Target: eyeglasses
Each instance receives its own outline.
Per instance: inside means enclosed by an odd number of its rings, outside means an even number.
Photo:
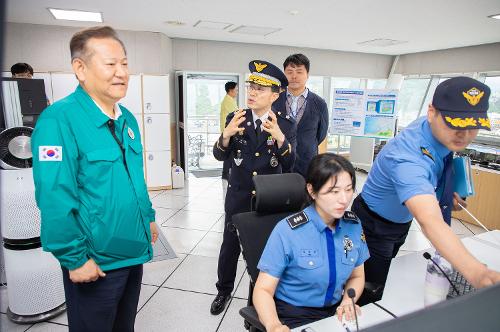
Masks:
[[[248,92],[254,92],[258,94],[261,94],[265,92],[266,91],[270,91],[270,89],[272,88],[263,86],[256,84],[246,84],[247,93]]]

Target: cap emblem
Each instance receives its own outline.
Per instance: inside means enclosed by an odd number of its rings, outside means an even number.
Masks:
[[[474,87],[472,88],[466,92],[462,92],[463,95],[469,104],[473,106],[477,105],[480,101],[481,99],[484,95],[484,91],[480,91],[480,90]]]
[[[260,72],[267,67],[267,64],[263,64],[255,62],[254,63],[255,67],[257,72]]]

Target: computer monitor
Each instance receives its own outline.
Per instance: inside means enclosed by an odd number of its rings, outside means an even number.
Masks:
[[[13,81],[17,82],[19,98],[19,103],[22,121],[22,125],[25,126],[34,128],[37,120],[42,111],[47,107],[47,98],[45,92],[44,82],[43,79],[12,78],[1,78],[2,81]],[[14,107],[5,107],[3,112],[19,112],[19,110]],[[7,114],[4,118],[10,118]]]
[[[437,304],[407,315],[361,330],[364,332],[394,332],[398,331],[411,332],[434,332],[451,331],[455,332],[466,331],[500,331],[500,316],[499,312],[500,304],[500,283],[453,299],[441,302]]]

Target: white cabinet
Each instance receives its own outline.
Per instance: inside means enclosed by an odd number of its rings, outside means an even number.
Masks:
[[[143,146],[144,148],[144,139],[145,141],[144,132],[143,119],[142,114],[133,114],[137,121],[139,128],[141,139],[141,143]]]
[[[145,151],[156,151],[171,150],[170,143],[170,119],[169,114],[144,114],[145,142]]]
[[[142,78],[143,88],[143,110],[145,114],[154,113],[169,113],[169,75],[161,76],[144,75]]]
[[[74,73],[51,73],[52,91],[53,101],[55,102],[65,97],[74,92],[79,83]]]
[[[142,114],[142,99],[141,92],[142,94],[141,81],[141,75],[130,75],[127,92],[126,96],[119,101],[119,103],[126,107],[128,110],[134,114]]]
[[[171,186],[171,158],[170,151],[153,151],[151,152],[145,151],[146,164],[147,184],[149,188],[156,188],[160,187]]]

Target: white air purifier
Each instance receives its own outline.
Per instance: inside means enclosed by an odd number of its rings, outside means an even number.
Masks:
[[[0,213],[1,233],[3,241],[3,253],[9,306],[7,313],[9,319],[17,323],[33,323],[50,319],[65,311],[65,298],[61,268],[58,261],[49,253],[42,251],[40,237],[40,212],[35,201],[35,192],[32,173],[31,134],[33,128],[25,127],[13,127],[0,132],[0,199]]]

